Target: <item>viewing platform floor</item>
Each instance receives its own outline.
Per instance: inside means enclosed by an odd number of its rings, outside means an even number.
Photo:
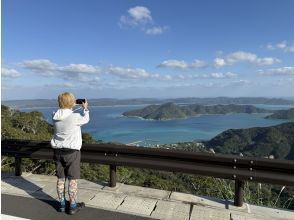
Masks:
[[[2,172],[1,182],[2,206],[1,213],[5,215],[11,215],[28,219],[39,219],[38,214],[42,213],[42,219],[88,219],[153,219],[188,220],[268,220],[272,219],[279,220],[294,220],[294,212],[289,210],[280,209],[276,209],[248,204],[244,203],[243,207],[235,207],[231,201],[183,193],[161,190],[118,183],[115,188],[108,187],[106,183],[96,183],[82,179],[78,181],[78,201],[86,203],[86,208],[73,216],[57,212],[56,176],[37,175],[28,173],[23,173],[21,177],[17,177],[12,173]]]

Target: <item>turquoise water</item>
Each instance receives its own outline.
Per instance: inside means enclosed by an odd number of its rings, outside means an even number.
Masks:
[[[145,120],[138,118],[129,118],[121,116],[123,112],[135,109],[142,108],[142,106],[112,106],[110,107],[91,107],[90,112],[90,123],[84,126],[83,127],[83,131],[91,133],[95,139],[99,139],[105,141],[115,141],[125,143],[129,143],[137,141],[143,141],[137,144],[142,145],[170,143],[199,140],[208,140],[227,129],[236,128],[265,127],[279,124],[287,121],[284,120],[268,119],[263,118],[268,114],[241,114],[219,115],[203,115],[198,117],[194,117],[186,119],[178,119],[165,121]],[[36,110],[42,112],[47,121],[51,123],[51,115],[55,108],[38,108],[34,109],[20,109],[25,112]],[[288,109],[288,106],[263,106],[263,108]]]

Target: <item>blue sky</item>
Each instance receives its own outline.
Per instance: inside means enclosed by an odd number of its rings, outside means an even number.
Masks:
[[[279,1],[265,0],[250,1],[240,0],[207,0],[203,1],[189,0],[139,0],[39,0],[2,0],[2,54],[1,81],[2,99],[19,99],[56,98],[59,93],[65,91],[73,92],[77,97],[96,98],[127,98],[150,97],[164,98],[171,97],[261,96],[272,97],[294,97],[294,1],[288,0]]]

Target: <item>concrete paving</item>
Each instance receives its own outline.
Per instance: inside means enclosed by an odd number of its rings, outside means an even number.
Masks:
[[[93,207],[98,207],[103,208],[116,210],[123,202],[126,197],[126,195],[121,194],[117,194],[106,192],[97,192],[94,197],[89,200],[81,199],[81,201],[87,201],[85,205],[89,205]]]
[[[190,214],[190,209],[191,205],[189,204],[185,204],[180,202],[176,202],[166,201],[159,200],[156,205],[156,207],[154,211],[152,212],[151,217],[162,219],[175,220],[181,219],[185,220],[189,220]]]
[[[124,202],[116,209],[121,211],[133,213],[146,215],[150,216],[152,211],[153,211],[157,202],[157,200],[153,199],[140,197],[134,196],[127,196],[124,200]]]
[[[230,218],[230,213],[228,210],[224,209],[215,208],[207,207],[202,207],[194,204],[191,215],[190,220],[200,220],[198,219],[205,220],[229,220]]]
[[[79,189],[78,194],[78,201],[86,202],[86,206],[94,208],[112,211],[119,213],[125,213],[138,216],[148,217],[154,219],[185,220],[194,220],[198,219],[205,220],[255,220],[268,220],[272,219],[279,220],[287,220],[294,219],[294,211],[251,205],[246,203],[241,207],[235,207],[232,201],[223,200],[219,199],[202,196],[198,196],[184,193],[166,191],[118,183],[115,188],[110,188],[104,183],[97,183],[85,180],[79,180],[78,185]],[[56,201],[57,197],[56,192],[56,176],[37,175],[25,173],[20,177],[15,177],[13,173],[6,173],[2,173],[1,186],[1,193],[5,195],[11,195]]]

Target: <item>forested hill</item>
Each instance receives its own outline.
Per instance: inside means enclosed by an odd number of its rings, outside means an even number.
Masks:
[[[47,122],[44,118],[42,113],[37,111],[28,112],[28,113],[15,110],[1,104],[1,138],[3,139],[7,138],[8,139],[16,139],[39,140],[51,140],[53,133],[53,126]],[[83,133],[83,141],[90,143],[96,142],[89,133]]]
[[[220,114],[241,113],[269,113],[273,111],[257,108],[251,105],[232,105],[234,104],[226,105],[210,105],[208,106],[195,104],[187,105],[177,105],[173,103],[169,102],[162,105],[151,105],[144,108],[130,111],[122,113],[125,116],[132,117],[134,116],[141,117],[145,119],[164,120],[170,119],[185,118],[205,114]]]
[[[294,120],[294,108],[290,108],[292,109],[285,110],[281,110],[277,111],[271,115],[270,115],[265,118],[276,119],[281,119]]]
[[[40,140],[49,140],[52,136],[53,132],[53,128],[43,117],[42,113],[35,111],[27,113],[12,109],[1,104],[1,139],[10,138],[17,139]]]
[[[233,154],[237,154],[241,153],[248,156],[267,157],[272,155],[276,158],[294,160],[294,122],[290,122],[288,123],[284,123],[276,126],[266,127],[260,127],[245,129],[231,129],[224,132],[218,135],[214,138],[209,141],[203,143],[206,145],[204,146],[213,148],[216,153]]]

